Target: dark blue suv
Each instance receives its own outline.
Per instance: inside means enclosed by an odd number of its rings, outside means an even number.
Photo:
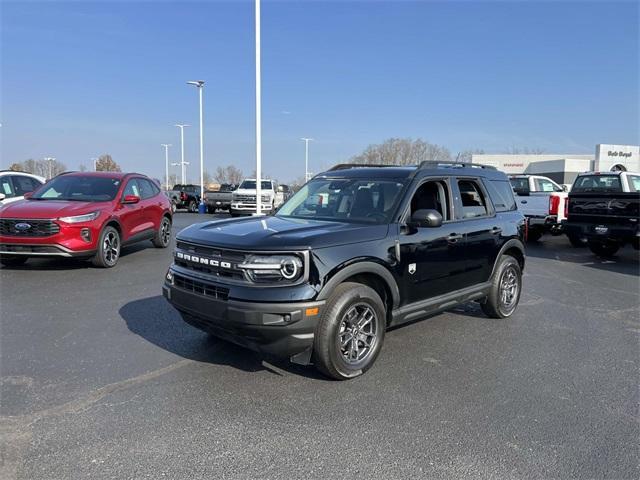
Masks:
[[[189,226],[178,234],[174,262],[167,273],[163,293],[189,324],[235,343],[268,354],[287,357],[298,364],[315,364],[324,374],[341,380],[358,376],[372,366],[381,349],[387,328],[426,317],[466,302],[477,301],[488,316],[502,319],[513,314],[520,298],[525,257],[524,245],[525,219],[517,209],[507,175],[491,167],[462,163],[424,162],[416,167],[381,166],[342,164],[314,177],[272,216],[214,221]]]

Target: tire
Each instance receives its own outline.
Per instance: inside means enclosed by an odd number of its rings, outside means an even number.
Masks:
[[[620,247],[620,245],[614,242],[610,242],[590,241],[588,244],[590,250],[596,255],[604,258],[608,258],[613,257]]]
[[[198,209],[198,206],[195,200],[191,200],[188,205],[188,211],[191,213],[197,213]]]
[[[520,266],[517,260],[513,257],[506,255],[501,257],[498,264],[494,275],[492,279],[490,291],[486,299],[481,305],[483,311],[489,318],[506,318],[511,316],[516,309],[519,301],[522,289],[522,275]]]
[[[313,351],[314,364],[321,373],[333,379],[344,380],[356,377],[367,371],[374,363],[382,347],[386,328],[386,309],[379,295],[370,287],[357,283],[346,282],[337,287],[327,302],[325,309],[315,331]],[[354,343],[351,329],[355,326],[353,322],[359,322],[357,329],[357,339]],[[341,345],[346,338],[346,345]],[[353,359],[354,354],[358,357]]]
[[[585,239],[581,237],[573,235],[567,235],[569,241],[573,247],[578,248],[583,248],[587,246],[587,243]]]
[[[538,230],[529,230],[528,233],[527,237],[527,241],[533,243],[538,242],[542,236],[542,232]]]
[[[0,264],[1,264],[6,267],[13,267],[20,266],[24,264],[25,264],[28,259],[28,257],[15,256],[13,257],[0,257]]]
[[[172,201],[171,204],[171,211],[173,215],[176,212],[177,208],[176,202],[174,201]]]
[[[120,255],[121,241],[118,231],[114,227],[108,226],[103,229],[100,235],[98,244],[98,248],[96,253],[92,260],[94,266],[102,268],[111,268],[116,265]]]
[[[216,210],[215,207],[207,206],[207,213],[210,214],[215,214]]]
[[[166,248],[170,245],[171,239],[171,221],[166,215],[162,219],[159,227],[154,238],[152,240],[153,245],[157,248]]]

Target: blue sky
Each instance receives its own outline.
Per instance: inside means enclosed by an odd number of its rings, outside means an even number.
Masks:
[[[454,2],[370,2],[262,1],[263,131],[264,171],[284,181],[301,176],[304,170],[304,135],[318,139],[310,145],[312,172],[346,160],[369,145],[391,137],[419,137],[457,151],[474,148],[497,154],[513,146],[541,148],[550,153],[592,153],[596,143],[639,144],[639,2]],[[254,45],[252,1],[148,2],[13,2],[1,0],[1,169],[14,161],[54,156],[73,169],[106,152],[127,170],[140,171],[159,178],[164,174],[164,154],[160,143],[172,143],[171,161],[179,159],[179,132],[173,123],[190,123],[185,140],[190,175],[195,181],[198,161],[197,92],[186,80],[205,79],[205,168],[211,172],[219,165],[234,164],[250,174],[254,166]]]

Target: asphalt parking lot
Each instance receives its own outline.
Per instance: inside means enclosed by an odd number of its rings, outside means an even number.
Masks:
[[[347,382],[328,381],[308,368],[264,361],[256,354],[211,338],[184,323],[161,296],[161,285],[172,251],[152,248],[151,242],[126,249],[117,267],[103,271],[80,261],[32,260],[23,267],[1,270],[1,424],[2,459],[0,478],[49,479],[82,478],[448,478],[639,478],[640,262],[638,252],[626,246],[611,262],[595,258],[588,249],[573,249],[564,237],[547,237],[537,245],[529,246],[522,301],[516,314],[508,321],[485,318],[475,304],[389,332],[376,366],[363,377]],[[203,217],[179,212],[174,231]]]

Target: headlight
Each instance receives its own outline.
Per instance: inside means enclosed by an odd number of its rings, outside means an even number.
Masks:
[[[292,283],[298,280],[302,277],[304,269],[302,260],[299,256],[291,254],[283,255],[249,255],[244,263],[239,265],[239,268],[243,269],[248,279],[255,283],[274,283],[279,282],[288,283]]]
[[[95,219],[99,216],[100,212],[96,211],[90,213],[76,216],[62,217],[58,218],[58,220],[67,223],[79,223],[84,222],[91,221]]]

